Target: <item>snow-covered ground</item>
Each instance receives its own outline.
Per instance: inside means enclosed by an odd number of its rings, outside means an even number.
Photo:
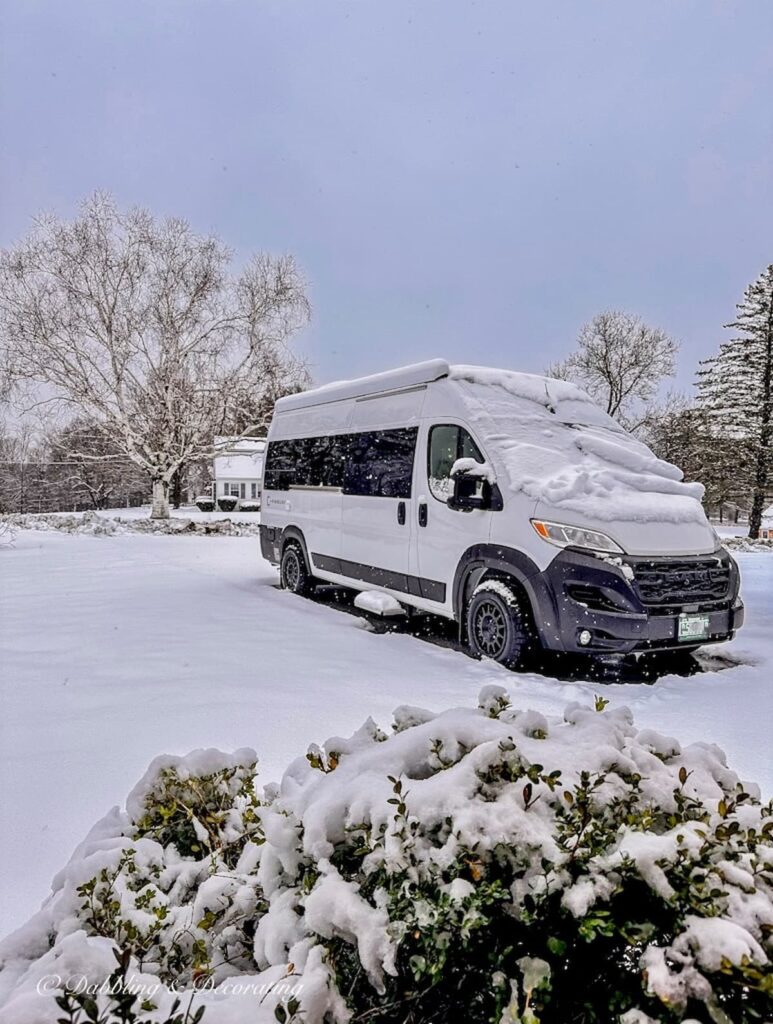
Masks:
[[[356,729],[367,715],[388,724],[393,708],[404,703],[436,708],[470,703],[487,682],[506,684],[515,704],[558,713],[571,699],[589,702],[599,690],[616,704],[631,705],[639,726],[651,726],[686,741],[711,740],[724,748],[734,769],[773,792],[770,734],[773,704],[773,557],[766,553],[739,554],[749,623],[737,640],[721,650],[737,666],[687,678],[667,677],[650,686],[556,681],[533,675],[518,675],[403,634],[374,635],[360,618],[276,590],[276,572],[260,558],[256,538],[124,535],[96,537],[21,531],[12,547],[0,552],[3,580],[0,596],[0,935],[28,918],[47,893],[50,880],[91,825],[112,805],[120,802],[158,752],[182,753],[199,746],[258,749],[264,782],[274,777],[311,742]]]

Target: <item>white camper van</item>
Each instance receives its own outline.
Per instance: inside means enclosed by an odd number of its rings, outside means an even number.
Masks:
[[[280,567],[282,586],[306,594],[320,581],[382,594],[385,607],[428,612],[454,619],[474,652],[515,667],[531,647],[600,654],[684,650],[729,639],[744,620],[737,567],[707,521],[700,502],[702,486],[683,483],[681,471],[656,457],[570,383],[532,375],[434,360],[357,380],[337,383],[279,399],[270,428],[264,469],[261,547],[264,557]]]

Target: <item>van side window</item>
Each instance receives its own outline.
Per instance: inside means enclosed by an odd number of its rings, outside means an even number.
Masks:
[[[297,471],[299,464],[298,454],[303,441],[293,440],[271,441],[267,447],[265,467],[264,471],[265,487],[271,490],[287,490],[291,484],[297,483]]]
[[[267,449],[264,478],[266,490],[287,490],[292,486],[342,487],[346,495],[410,498],[418,427],[409,428],[274,441],[270,442]]]
[[[428,478],[429,488],[434,498],[446,503],[452,492],[451,469],[458,458],[472,458],[479,462],[485,462],[484,458],[477,445],[467,430],[458,425],[434,425],[430,430],[428,446]]]
[[[351,435],[343,487],[344,494],[401,498],[411,498],[413,467],[418,427],[399,429],[363,432]]]

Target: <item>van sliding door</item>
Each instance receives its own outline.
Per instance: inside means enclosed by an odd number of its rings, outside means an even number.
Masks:
[[[414,589],[409,571],[412,532],[414,528],[412,484],[418,429],[414,427],[359,431],[350,434],[343,488],[341,573],[355,580],[404,594],[412,593]]]

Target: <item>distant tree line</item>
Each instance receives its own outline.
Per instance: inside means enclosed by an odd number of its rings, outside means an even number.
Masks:
[[[94,510],[141,505],[148,500],[150,484],[149,476],[117,450],[97,425],[82,419],[77,419],[65,427],[42,436],[24,427],[15,433],[0,432],[0,513]]]
[[[604,311],[582,328],[575,351],[563,362],[549,368],[549,374],[578,382],[613,416],[648,443],[657,455],[680,466],[686,478],[704,483],[706,510],[722,519],[725,509],[740,511],[748,518],[749,537],[758,537],[764,509],[773,503],[773,265],[769,265],[745,291],[733,321],[726,326],[734,336],[720,344],[717,354],[699,363],[694,398],[673,394],[658,402],[655,397],[663,381],[674,372],[678,344],[658,328],[649,327],[638,317],[618,311]]]

